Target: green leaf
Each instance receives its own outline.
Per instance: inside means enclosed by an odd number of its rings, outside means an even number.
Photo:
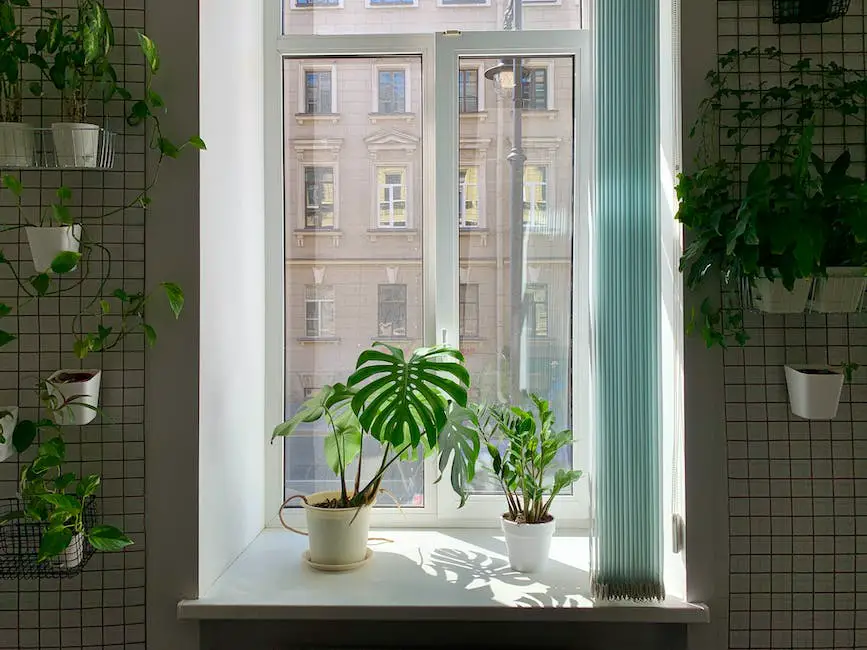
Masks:
[[[0,7],[0,29],[1,29],[8,34],[16,30],[16,24],[14,12],[10,4],[2,4]]]
[[[51,270],[57,274],[63,274],[71,272],[76,268],[81,257],[80,253],[72,251],[64,251],[57,255],[51,263]]]
[[[159,94],[154,91],[150,90],[148,93],[148,101],[152,107],[157,108],[164,108],[165,104],[163,98]]]
[[[182,290],[179,285],[171,282],[165,282],[160,285],[164,288],[171,309],[176,319],[179,317],[184,305],[184,295]]]
[[[71,516],[77,515],[82,509],[82,503],[77,497],[70,495],[46,493],[40,497],[45,501],[54,506],[56,510]]]
[[[23,190],[23,186],[18,178],[12,175],[7,175],[2,176],[3,185],[12,192],[15,196],[20,198]]]
[[[276,438],[292,435],[299,425],[303,423],[313,423],[324,417],[326,408],[335,411],[340,411],[351,399],[354,393],[341,383],[333,386],[329,385],[324,386],[304,402],[296,413],[288,420],[277,426],[272,433],[272,441]]]
[[[128,294],[122,289],[116,289],[112,295],[116,298],[122,302],[129,302],[130,299]]]
[[[192,136],[188,141],[189,144],[195,148],[201,150],[206,150],[207,148],[205,142],[198,136]]]
[[[72,224],[73,220],[72,214],[67,206],[60,204],[52,204],[51,206],[53,219],[58,223],[68,225]]]
[[[144,332],[147,343],[151,348],[156,344],[157,340],[157,334],[154,328],[150,325],[146,323],[142,323],[141,326]]]
[[[158,146],[159,150],[164,156],[172,158],[177,158],[180,152],[177,146],[173,144],[169,139],[160,137],[158,140]]]
[[[103,299],[102,298],[99,302],[101,311],[103,314],[109,314],[111,310],[110,303],[107,301]]]
[[[101,477],[95,473],[82,478],[76,488],[76,494],[83,500],[95,494],[101,482]]]
[[[130,110],[130,114],[127,118],[127,122],[132,126],[136,126],[146,120],[151,114],[150,108],[145,101],[139,100],[133,104]]]
[[[464,506],[470,493],[470,485],[475,475],[475,469],[481,446],[477,415],[470,409],[452,404],[446,423],[439,435],[438,442],[440,453],[438,466],[440,473],[436,483],[441,479],[446,468],[451,461],[450,477],[452,488],[460,498],[459,508]]]
[[[38,553],[38,562],[40,563],[58,556],[62,554],[69,546],[73,537],[73,533],[69,528],[63,528],[49,529],[43,533]]]
[[[62,201],[70,200],[72,197],[72,193],[69,187],[65,186],[60,186],[56,191],[56,196]]]
[[[32,286],[36,291],[38,295],[43,296],[48,291],[50,284],[50,278],[47,273],[40,273],[40,274],[33,276],[29,281]]]
[[[335,418],[332,434],[326,437],[324,443],[325,460],[334,473],[339,475],[341,468],[341,461],[343,470],[360,454],[362,443],[362,430],[355,415],[350,409],[345,409],[339,417]]]
[[[158,49],[155,43],[143,33],[139,32],[138,37],[140,45],[150,69],[153,74],[158,72],[160,65],[160,59]]]
[[[7,345],[13,341],[18,337],[4,330],[0,330],[0,347]]]
[[[37,435],[38,429],[35,423],[29,420],[20,420],[16,426],[13,433],[13,445],[17,452],[21,453],[27,450],[33,443]]]
[[[76,339],[73,345],[73,351],[78,359],[82,359],[86,358],[91,350],[89,339],[85,338],[86,339]]]
[[[133,544],[132,540],[127,537],[123,532],[113,526],[103,525],[98,525],[89,530],[86,534],[88,540],[95,549],[104,552],[117,552],[128,546]]]
[[[54,480],[54,488],[62,493],[76,478],[75,473],[70,472],[62,475],[58,477]]]

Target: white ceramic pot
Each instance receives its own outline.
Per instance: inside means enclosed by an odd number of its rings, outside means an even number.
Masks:
[[[766,313],[780,314],[791,313],[803,313],[807,305],[807,301],[812,283],[812,279],[797,279],[792,291],[787,290],[780,279],[770,280],[766,278],[756,278],[752,287],[752,298],[753,306]]]
[[[818,312],[827,313],[854,313],[859,309],[867,284],[867,268],[861,267],[828,267],[827,272],[827,277],[816,278],[814,282],[811,309]]]
[[[60,253],[69,251],[74,252],[79,252],[82,232],[82,227],[79,223],[70,226],[50,227],[26,227],[26,232],[35,269],[39,273],[49,271],[54,260]]]
[[[504,534],[511,568],[522,573],[533,573],[543,569],[549,557],[551,542],[555,529],[555,520],[553,519],[545,523],[537,524],[515,523],[501,516],[501,524]]]
[[[62,426],[67,425],[83,425],[89,423],[96,417],[101,376],[101,370],[59,370],[50,376],[47,381],[47,391],[54,399],[57,409],[53,414],[54,423]]]
[[[52,132],[57,166],[62,168],[97,167],[100,135],[100,127],[96,125],[87,123],[71,123],[63,122],[52,124]]]
[[[844,379],[843,371],[826,366],[816,365],[786,365],[785,371],[791,409],[794,414],[805,419],[816,420],[830,420],[836,416]]]
[[[311,494],[304,505],[309,537],[309,556],[312,563],[323,565],[339,566],[355,564],[361,562],[365,559],[369,534],[371,506],[343,509],[317,508],[313,505],[341,496],[339,492],[331,491]]]
[[[12,443],[14,430],[17,423],[18,411],[18,407],[8,407],[0,406],[0,413],[7,412],[10,414],[0,418],[0,425],[4,439],[0,444],[0,461],[3,461],[15,455],[15,450]]]
[[[77,567],[82,563],[84,555],[84,539],[82,534],[79,533],[74,536],[69,545],[62,554],[53,559],[52,563],[59,567],[68,568],[73,568]]]
[[[35,166],[35,130],[28,124],[13,122],[2,122],[0,126],[0,167],[7,168],[22,168]]]

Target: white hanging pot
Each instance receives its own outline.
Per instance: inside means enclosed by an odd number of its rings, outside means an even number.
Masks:
[[[100,133],[100,127],[94,124],[61,122],[52,124],[52,132],[57,165],[62,168],[97,167]]]
[[[836,416],[845,375],[842,370],[820,365],[786,365],[785,371],[791,409],[796,416],[811,420],[830,420]]]
[[[15,455],[15,450],[12,443],[14,430],[17,423],[18,411],[18,407],[8,407],[0,406],[0,413],[6,412],[9,414],[0,418],[0,427],[2,427],[2,434],[5,440],[0,445],[0,462],[1,462]]]
[[[51,561],[55,565],[64,568],[72,569],[78,567],[82,562],[84,558],[84,536],[80,533],[76,533],[73,537],[68,547],[59,555]]]
[[[533,573],[543,569],[547,562],[550,552],[551,540],[555,531],[555,521],[553,517],[549,522],[535,524],[517,523],[501,517],[501,524],[504,534],[511,568],[521,573]]]
[[[50,271],[52,262],[61,252],[79,252],[82,232],[82,227],[79,223],[70,226],[50,227],[26,227],[26,232],[35,269],[39,273]]]
[[[30,125],[16,122],[1,122],[0,127],[0,167],[7,168],[35,167],[35,130]]]
[[[372,505],[355,508],[320,508],[315,505],[341,496],[337,491],[315,493],[307,497],[306,501],[303,505],[306,515],[309,540],[309,562],[312,566],[353,568],[364,562],[368,556],[368,542]]]
[[[89,423],[96,417],[101,376],[101,370],[59,370],[50,376],[46,382],[47,386],[47,391],[52,398],[54,410],[53,419],[57,425],[83,425]]]
[[[751,289],[753,306],[763,312],[776,314],[795,313],[801,313],[805,311],[812,282],[812,279],[796,279],[792,292],[786,289],[781,279],[755,278]]]
[[[830,267],[826,269],[827,277],[817,277],[814,282],[811,306],[812,310],[824,313],[854,313],[859,309],[867,283],[867,268],[861,267]]]

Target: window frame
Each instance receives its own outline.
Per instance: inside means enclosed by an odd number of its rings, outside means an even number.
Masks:
[[[481,312],[480,308],[481,300],[480,284],[477,282],[461,282],[459,285],[459,336],[464,339],[479,339],[481,330],[480,325],[481,317],[480,319]],[[466,312],[467,305],[474,304],[476,309],[475,322],[475,330],[469,333],[465,332]],[[471,287],[474,289],[475,296],[475,302],[467,302],[467,293]]]
[[[333,116],[338,114],[337,105],[337,96],[338,82],[336,65],[330,64],[304,64],[298,63],[301,70],[298,83],[298,116]],[[308,72],[320,73],[325,72],[330,73],[330,82],[331,86],[330,91],[331,97],[329,112],[307,112],[307,89],[306,76]]]
[[[337,0],[336,4],[320,5],[316,5],[314,0],[312,4],[308,6],[298,6],[298,0],[292,0],[290,3],[290,11],[305,11],[329,9],[344,9],[344,0]]]
[[[485,86],[484,67],[482,64],[476,65],[470,65],[464,64],[459,67],[459,75],[463,72],[476,72],[476,98],[477,106],[475,111],[465,111],[461,110],[460,82],[459,85],[459,116],[468,116],[477,115],[485,112]]]
[[[318,340],[333,339],[337,337],[336,318],[336,293],[333,285],[315,284],[310,285],[305,285],[305,338],[311,340]],[[322,308],[325,303],[331,303],[331,330],[330,334],[325,334],[322,327],[323,315]],[[310,334],[310,319],[308,308],[311,303],[317,305],[317,310],[316,320],[318,324],[316,334]],[[326,299],[319,296],[311,297],[311,290],[317,294],[321,291],[326,290],[330,290],[330,298]]]
[[[406,283],[393,282],[395,283],[386,282],[377,285],[377,338],[392,341],[397,341],[408,340],[409,325],[408,320],[408,287]],[[383,290],[387,288],[398,288],[402,288],[402,300],[389,300],[387,304],[402,305],[403,326],[404,334],[400,335],[394,333],[394,325],[392,325],[392,330],[391,334],[382,334],[381,330],[383,319]]]
[[[459,173],[458,196],[460,206],[458,210],[459,228],[463,231],[471,231],[483,228],[483,216],[484,214],[482,205],[483,201],[484,187],[482,176],[483,166],[475,163],[471,163],[465,164],[461,162],[458,167]],[[466,197],[461,201],[461,188],[467,185],[460,177],[462,170],[476,169],[476,196],[478,217],[476,225],[468,225],[466,222]]]
[[[523,196],[525,205],[527,202],[527,192],[528,186],[526,176],[527,167],[534,167],[542,170],[544,178],[543,183],[537,184],[544,188],[545,218],[544,223],[540,223],[524,220],[522,225],[526,231],[541,230],[545,230],[550,227],[550,208],[552,192],[551,169],[551,164],[532,160],[526,160],[524,167],[524,174],[522,180]],[[535,212],[535,201],[530,201],[531,206],[530,211],[531,217]]]
[[[329,232],[338,230],[337,214],[338,194],[337,167],[336,163],[328,163],[299,161],[301,199],[299,203],[299,218],[301,222],[301,230],[308,232]],[[308,226],[308,204],[307,200],[308,196],[307,173],[307,169],[320,169],[331,169],[332,179],[332,191],[333,195],[332,210],[332,221],[333,225],[329,227],[315,226]]]
[[[491,6],[491,0],[483,0],[480,2],[476,2],[464,0],[460,0],[457,2],[447,2],[447,0],[437,0],[437,8],[454,8],[477,7],[487,7]]]
[[[384,117],[393,116],[395,119],[412,115],[412,81],[411,77],[412,69],[411,65],[398,62],[394,63],[386,63],[380,62],[373,65],[372,94],[371,114],[378,117]],[[392,112],[380,112],[380,72],[403,72],[405,83],[404,110]]]
[[[593,158],[586,117],[592,113],[590,34],[581,30],[503,32],[421,35],[282,36],[282,22],[276,21],[272,28],[276,47],[267,43],[265,116],[266,144],[266,211],[275,217],[266,219],[266,264],[267,268],[266,339],[269,349],[283,349],[285,310],[283,247],[285,222],[284,129],[290,126],[283,107],[283,58],[422,56],[422,146],[419,155],[425,176],[418,203],[425,215],[422,296],[424,307],[421,331],[426,345],[442,342],[459,345],[459,231],[456,196],[459,164],[464,148],[458,137],[457,75],[453,72],[437,80],[437,70],[458,69],[461,56],[494,59],[503,56],[544,57],[573,56],[576,68],[574,128],[574,260],[572,278],[577,304],[589,304],[589,275],[587,251],[589,224],[589,184]],[[377,509],[373,516],[374,525],[410,527],[496,527],[504,503],[501,495],[477,495],[461,510],[447,480],[434,484],[438,473],[433,458],[426,460],[424,483],[425,501],[423,508]],[[266,451],[265,507],[266,526],[280,526],[276,513],[281,504],[284,486],[282,445],[269,445],[271,428],[284,419],[284,384],[286,377],[282,355],[266,355],[266,431],[262,433]],[[557,498],[555,512],[561,526],[589,526],[589,490],[585,479],[579,494]],[[581,432],[582,422],[575,420],[576,442],[572,445],[583,470],[589,467],[588,439]],[[573,414],[590,413],[589,385],[573,391]],[[573,336],[589,343],[589,314],[573,314]],[[577,344],[572,348],[574,373],[577,377],[589,364],[588,352]],[[339,170],[336,160],[330,164],[335,169],[335,229],[338,225]],[[302,523],[303,511],[285,512],[287,522]],[[440,274],[452,278],[447,281],[435,278],[433,259]],[[411,188],[407,198],[412,206]]]
[[[554,94],[552,80],[554,71],[552,66],[548,64],[540,64],[530,61],[524,67],[522,81],[522,90],[526,80],[526,76],[529,71],[530,73],[545,72],[545,83],[544,87],[545,95],[542,109],[537,106],[531,107],[524,106],[523,110],[531,112],[553,111],[555,106],[554,101]],[[530,85],[531,89],[534,86]]]
[[[402,2],[383,2],[378,4],[373,0],[365,0],[365,8],[370,9],[397,9],[414,8],[418,7],[418,0],[414,0],[410,3]]]

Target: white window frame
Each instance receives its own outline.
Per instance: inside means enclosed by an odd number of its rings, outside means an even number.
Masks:
[[[265,19],[268,31],[266,66],[266,209],[268,213],[266,239],[267,288],[266,337],[268,349],[283,349],[285,312],[284,275],[284,130],[288,125],[283,106],[283,57],[398,56],[422,56],[423,122],[422,168],[426,182],[419,189],[425,218],[422,334],[426,345],[442,342],[458,346],[459,330],[458,286],[460,273],[458,243],[457,186],[461,147],[458,136],[457,70],[460,56],[495,58],[508,55],[529,57],[574,56],[576,68],[574,131],[574,242],[572,279],[576,305],[590,305],[589,223],[593,151],[589,119],[592,100],[590,34],[581,30],[469,33],[458,35],[415,35],[281,36],[282,21]],[[424,482],[425,502],[422,508],[378,508],[373,515],[373,525],[423,527],[497,527],[504,500],[502,495],[475,495],[461,511],[447,479],[435,484],[438,471],[433,457],[426,461]],[[283,445],[270,445],[270,430],[283,419],[285,370],[283,354],[267,355],[265,456],[266,460],[266,526],[279,527],[277,512],[284,498]],[[581,415],[592,411],[589,386],[580,382],[589,367],[590,315],[577,309],[573,317],[573,339],[584,343],[573,345],[573,426],[577,437],[572,450],[582,469],[589,469],[589,442]],[[553,508],[561,526],[589,526],[589,479],[582,480],[573,495],[558,497]],[[293,510],[284,514],[288,522],[303,525],[303,512]],[[408,205],[412,205],[412,177],[408,177]],[[335,161],[335,191],[337,200],[338,170]],[[339,210],[335,204],[335,229]],[[407,163],[409,175],[414,163]]]
[[[552,201],[552,165],[542,162],[536,162],[532,160],[527,160],[525,164],[524,175],[522,184],[523,190],[523,196],[526,203],[528,192],[528,183],[526,179],[526,167],[530,166],[542,169],[544,170],[544,181],[546,210],[544,223],[538,223],[532,220],[524,221],[524,229],[528,231],[539,230],[545,230],[551,226],[551,212],[550,208]],[[530,216],[532,217],[535,213],[535,205],[531,200],[531,205]]]
[[[411,166],[405,163],[397,163],[393,164],[384,163],[374,165],[374,179],[375,195],[374,230],[399,231],[411,229],[412,202],[410,186]],[[405,223],[401,225],[394,225],[394,195],[393,190],[390,199],[391,211],[391,225],[383,225],[380,221],[380,204],[384,202],[382,192],[384,187],[379,181],[380,170],[389,170],[391,169],[399,169],[403,171],[404,186],[404,195],[401,200],[405,203]]]
[[[311,285],[305,285],[305,338],[310,339],[330,339],[336,337],[336,295],[334,285],[327,285],[313,284]],[[323,334],[322,321],[323,323],[322,308],[323,303],[330,303],[332,306],[332,332],[329,334]],[[310,318],[307,314],[307,306],[311,303],[317,304],[317,334],[311,334],[308,326]],[[330,299],[325,299],[320,296],[310,297],[311,290],[316,293],[330,290],[331,294]]]
[[[297,113],[301,116],[316,116],[318,115],[331,116],[338,114],[338,107],[337,94],[339,85],[337,75],[337,66],[332,64],[305,64],[299,63],[300,72],[298,83],[298,108]],[[331,76],[331,104],[329,113],[311,113],[307,112],[306,81],[306,72],[330,72]]]
[[[371,114],[378,116],[392,116],[399,117],[411,114],[412,100],[411,90],[412,86],[411,71],[411,65],[397,62],[391,64],[379,62],[373,66],[372,94]],[[384,113],[379,112],[379,82],[380,72],[392,72],[395,71],[403,71],[405,78],[405,91],[404,112]]]
[[[299,187],[300,191],[299,206],[299,218],[300,224],[299,229],[308,232],[329,232],[338,230],[338,199],[339,195],[338,174],[338,169],[337,164],[332,162],[306,161],[299,161],[298,164]],[[332,172],[334,201],[333,202],[332,214],[333,226],[329,228],[327,227],[307,227],[307,189],[306,170],[309,168],[330,168]]]

